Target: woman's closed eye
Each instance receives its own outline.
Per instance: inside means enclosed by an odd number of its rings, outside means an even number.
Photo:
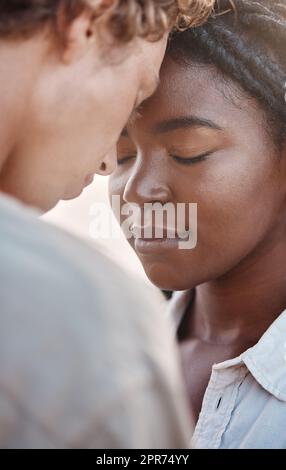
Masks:
[[[209,155],[210,156],[213,152],[214,151],[209,151],[202,154],[196,156],[190,157],[184,157],[176,155],[170,155],[172,159],[176,161],[178,163],[184,165],[191,165],[205,161]],[[131,155],[125,155],[118,158],[118,165],[122,165],[127,163],[131,161],[132,159],[136,159],[137,155],[133,154],[129,154]]]
[[[171,155],[172,158],[178,163],[184,165],[190,165],[202,162],[206,160],[208,156],[210,156],[213,152],[214,151],[209,151],[202,154],[196,156],[190,157],[184,157],[176,155]]]

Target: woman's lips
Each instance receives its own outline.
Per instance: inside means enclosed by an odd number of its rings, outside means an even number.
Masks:
[[[144,254],[158,254],[166,252],[167,250],[178,249],[181,239],[177,238],[166,238],[154,239],[156,238],[150,239],[136,238],[134,241],[135,245],[134,246],[137,253]]]
[[[173,250],[179,248],[179,243],[185,241],[189,235],[189,231],[185,232],[185,236],[179,236],[179,234],[174,228],[170,227],[161,227],[151,226],[143,227],[133,224],[131,231],[133,234],[133,239],[134,247],[137,252],[141,254],[158,254],[166,252],[168,250]],[[143,231],[147,229],[149,231]]]

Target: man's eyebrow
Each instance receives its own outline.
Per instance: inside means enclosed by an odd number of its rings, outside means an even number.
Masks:
[[[141,102],[137,107],[134,108],[133,112],[132,112],[128,122],[129,125],[136,120],[136,118],[140,117],[140,112],[142,104]],[[152,96],[156,91],[160,83],[160,77],[158,73],[154,72],[153,76],[154,76],[153,86],[152,90],[149,95]],[[126,126],[121,133],[121,137],[126,137],[128,138],[129,136],[128,131]]]
[[[180,129],[184,129],[200,127],[204,127],[215,130],[222,130],[222,128],[211,120],[190,115],[192,116],[185,116],[162,121],[155,125],[153,129],[153,133],[156,134],[165,133],[173,131]]]
[[[129,136],[127,128],[125,127],[122,131],[120,136],[123,137],[124,137],[128,138]]]
[[[154,77],[152,86],[152,90],[151,95],[153,95],[156,91],[159,86],[161,81],[160,76],[159,74],[155,73],[154,72]]]
[[[127,127],[133,124],[136,120],[137,119],[141,117],[140,111],[141,111],[142,104],[141,104],[136,108],[134,109],[129,119],[127,124],[122,131],[120,136],[123,137],[129,137],[129,135]]]

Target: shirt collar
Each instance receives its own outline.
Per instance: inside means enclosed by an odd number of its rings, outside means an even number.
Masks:
[[[244,352],[238,357],[213,366],[213,368],[217,370],[229,368],[244,363],[249,371],[258,383],[267,391],[280,400],[286,402],[286,309],[274,322],[264,334],[256,345]],[[182,320],[187,307],[193,295],[193,291],[175,292],[169,303],[168,314],[172,322],[175,335]]]
[[[253,376],[254,376],[258,383],[270,393],[280,400],[286,401],[286,311],[284,311],[274,322],[264,334],[256,345],[242,354],[242,359]]]

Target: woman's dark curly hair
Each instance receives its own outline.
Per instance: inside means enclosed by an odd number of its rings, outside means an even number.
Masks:
[[[266,113],[279,141],[285,140],[286,110],[285,94],[286,76],[286,0],[215,0],[215,12],[206,23],[197,28],[173,34],[169,47],[169,53],[173,59],[182,63],[192,63],[213,64],[227,78],[234,80],[241,88],[258,101]]]
[[[180,29],[200,24],[206,19],[213,10],[214,0],[103,0],[103,7],[108,10],[104,14],[113,37],[118,40],[126,42],[137,36],[147,38],[158,39],[175,25]],[[98,0],[0,0],[0,37],[16,37],[20,35],[29,35],[40,29],[45,24],[56,20],[59,11],[63,13],[67,24],[81,13],[84,8],[89,8],[94,14],[94,20],[101,16],[101,7]]]

